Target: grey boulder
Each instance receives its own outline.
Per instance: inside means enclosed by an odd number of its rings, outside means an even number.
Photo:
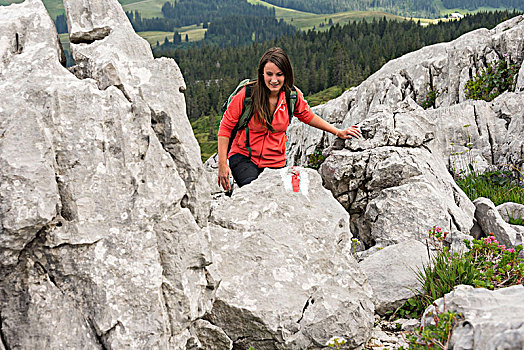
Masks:
[[[328,157],[319,169],[326,186],[351,215],[351,230],[368,248],[374,246],[384,247],[410,239],[418,240],[424,242],[429,228],[436,225],[452,231],[468,233],[473,225],[474,206],[455,183],[438,154],[426,146],[435,136],[435,125],[425,117],[423,110],[416,108],[406,113],[391,113],[385,110],[362,123],[361,128],[364,138],[347,140],[343,149],[332,149]]]
[[[371,291],[365,277],[351,253],[351,233],[348,226],[348,215],[336,200],[322,186],[320,177],[314,170],[301,168],[284,168],[279,170],[266,169],[257,180],[233,192],[232,198],[224,198],[213,208],[210,222],[210,236],[214,265],[210,266],[214,275],[220,282],[212,309],[204,318],[222,329],[233,341],[236,347],[247,348],[251,346],[257,349],[314,349],[323,347],[332,336],[339,336],[348,340],[348,348],[361,349],[369,337],[373,323],[373,304],[371,300]],[[293,192],[291,171],[300,172],[300,192]]]
[[[390,246],[378,251],[359,263],[360,267],[368,277],[368,281],[373,291],[373,297],[376,313],[383,315],[388,311],[394,311],[405,303],[409,298],[413,297],[421,285],[417,277],[417,272],[422,270],[423,266],[428,264],[429,259],[428,254],[428,249],[425,244],[415,240],[408,240],[397,244]]]
[[[438,299],[435,304],[439,312],[452,311],[462,314],[464,318],[452,332],[449,349],[463,350],[522,349],[524,337],[524,302],[524,286],[518,285],[493,291],[482,288],[475,288],[471,286],[460,285],[442,298]],[[425,312],[421,322],[425,325],[431,324],[436,311],[435,306],[430,306]]]
[[[152,127],[151,108],[130,89],[114,84],[102,85],[96,75],[79,79],[60,64],[61,50],[52,21],[40,0],[29,0],[0,9],[0,127],[0,320],[1,342],[6,349],[61,349],[126,348],[143,349],[164,348],[183,349],[192,337],[190,326],[210,308],[215,284],[206,267],[211,263],[205,231],[199,227],[187,204],[191,195],[182,175],[191,171],[174,162]],[[125,61],[133,45],[131,29],[128,41],[110,39],[114,29],[103,39],[96,35],[85,42],[74,44],[84,52],[94,47],[112,57],[122,53]],[[74,28],[76,21],[96,25],[97,18],[108,16],[125,27],[125,15],[117,2],[100,1],[97,6],[84,0],[83,5],[90,9],[109,8],[105,13],[86,12],[82,18],[68,15],[69,25]],[[140,70],[129,69],[125,78],[141,80],[144,94],[156,68],[149,47],[146,51],[138,48],[132,62],[140,62]],[[191,163],[199,164],[201,158],[196,154]],[[181,81],[175,77],[177,92]]]
[[[185,204],[191,211],[201,226],[205,226],[209,213],[210,189],[200,157],[200,148],[195,138],[186,113],[186,106],[183,92],[186,87],[181,71],[174,60],[166,58],[154,59],[149,44],[135,33],[120,4],[115,0],[88,0],[84,1],[64,0],[71,41],[71,49],[76,65],[71,69],[79,79],[90,78],[96,80],[98,87],[103,90],[113,86],[121,90],[137,112],[149,115],[154,130],[164,149],[168,151],[177,166],[179,174],[184,181],[187,190]]]
[[[499,242],[509,248],[521,243],[522,238],[512,226],[505,221],[491,200],[487,198],[481,197],[473,201],[476,207],[475,217],[485,235],[493,233]]]

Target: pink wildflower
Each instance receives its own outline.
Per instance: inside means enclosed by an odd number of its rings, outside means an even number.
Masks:
[[[500,250],[505,250],[506,249],[505,245],[498,245],[498,248],[502,249]]]
[[[515,251],[515,249],[513,248],[511,248],[507,250],[509,253],[514,253]]]
[[[436,232],[439,233],[442,231],[440,227],[436,226],[435,229]]]

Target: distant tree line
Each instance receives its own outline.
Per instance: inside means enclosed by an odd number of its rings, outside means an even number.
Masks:
[[[276,39],[286,35],[294,34],[297,30],[294,26],[288,24],[284,21],[271,17],[235,16],[221,18],[207,24],[207,30],[203,40],[196,42],[189,42],[181,38],[179,32],[175,31],[174,40],[170,42],[167,38],[164,41],[162,50],[172,50],[176,48],[186,48],[194,46],[200,47],[208,45],[224,47],[231,46],[244,46],[256,42],[261,42]],[[158,49],[159,43],[156,49]]]
[[[434,0],[264,0],[274,5],[309,12],[320,14],[329,13],[334,13],[346,11],[364,11],[377,9],[382,10],[399,15],[410,17],[411,16],[435,18],[440,16],[440,12]]]
[[[480,7],[487,7],[502,8],[500,7],[508,8],[524,10],[524,0],[442,0],[443,6],[447,8],[459,8],[463,9],[472,10],[476,9]]]
[[[223,102],[241,79],[255,77],[259,57],[268,47],[279,46],[285,49],[294,64],[296,85],[307,95],[335,86],[346,88],[357,85],[388,61],[427,45],[452,40],[469,31],[484,27],[491,28],[503,21],[518,14],[517,12],[498,11],[494,12],[482,12],[472,15],[467,15],[460,21],[441,22],[437,24],[425,26],[413,21],[395,21],[384,18],[370,22],[363,21],[350,23],[343,26],[337,25],[324,32],[310,31],[287,35],[277,39],[241,47],[220,47],[207,45],[182,49],[163,44],[154,49],[155,57],[164,56],[175,58],[180,67],[187,83],[186,98],[189,118],[194,120],[203,116],[218,115]]]
[[[138,32],[145,31],[174,31],[178,26],[178,22],[172,19],[166,18],[157,17],[149,18],[142,18],[141,14],[137,10],[133,11],[127,11],[125,12],[132,25],[134,30]]]
[[[250,4],[245,0],[177,0],[173,2],[165,2],[162,8],[163,17],[143,18],[138,11],[126,11],[126,14],[132,25],[135,31],[175,31],[182,27],[202,23],[204,28],[208,28],[211,22],[217,22],[214,26],[214,30],[223,31],[225,23],[232,23],[231,18],[247,17],[252,18],[267,18],[263,20],[274,27],[275,9],[257,5]],[[241,44],[247,43],[243,38],[239,39],[231,38],[232,41]],[[232,30],[239,28],[246,28],[245,24],[233,26]],[[252,22],[260,26],[261,20],[255,20]],[[274,32],[273,28],[268,28],[265,33]],[[267,39],[274,38],[271,34]],[[229,43],[225,42],[220,45],[226,45]],[[280,30],[281,34],[285,33]]]
[[[218,19],[226,18],[234,15],[239,16],[275,17],[275,12],[274,8],[270,8],[260,5],[254,5],[249,3],[245,0],[176,0],[172,2],[166,2],[162,7],[162,13],[166,19],[171,19],[175,24],[175,26],[179,27],[207,22],[212,22]]]
[[[247,45],[253,42],[261,42],[276,39],[286,35],[294,34],[297,30],[294,26],[288,24],[282,20],[278,20],[273,17],[235,16],[237,15],[219,19],[209,23],[208,29],[205,35],[204,44],[215,44],[222,47]]]

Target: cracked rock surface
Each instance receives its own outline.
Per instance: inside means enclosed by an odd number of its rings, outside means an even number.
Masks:
[[[366,261],[384,247],[401,245],[413,240],[425,243],[428,229],[436,225],[451,233],[457,243],[475,233],[496,231],[496,227],[486,222],[481,231],[475,219],[475,207],[455,182],[450,173],[468,172],[470,164],[479,172],[495,167],[510,164],[521,170],[524,164],[524,57],[524,16],[520,15],[500,24],[491,30],[481,29],[468,33],[453,41],[429,46],[390,61],[361,84],[347,91],[338,98],[315,108],[315,112],[330,122],[342,128],[357,124],[361,127],[363,138],[342,141],[293,120],[288,133],[288,164],[306,166],[308,155],[320,150],[326,158],[319,170],[325,185],[350,214],[350,227],[354,236],[364,243],[358,255]],[[503,93],[491,102],[465,100],[464,85],[472,77],[491,62],[504,57],[521,66],[515,91]],[[385,284],[389,286],[385,292],[377,283],[375,301],[381,313],[389,310],[410,295],[395,295],[389,290],[403,288],[401,284],[413,278],[413,271],[405,271],[404,276],[392,275]],[[425,110],[420,106],[431,90],[439,92],[433,108]],[[511,245],[520,242],[518,233],[505,240]],[[405,264],[399,259],[393,258],[385,264]],[[459,243],[451,249],[463,249]]]
[[[375,246],[383,247],[413,239],[424,242],[427,235],[428,224],[451,228],[452,230],[468,233],[473,225],[474,206],[456,184],[439,157],[425,145],[432,140],[436,130],[434,125],[418,109],[408,113],[398,114],[384,112],[376,114],[374,118],[363,121],[361,127],[364,138],[352,141],[343,149],[333,150],[319,170],[327,187],[351,215],[351,231],[369,248]],[[430,202],[431,210],[427,210]]]
[[[448,171],[467,171],[470,163],[479,172],[496,165],[511,164],[521,168],[524,163],[524,113],[522,85],[519,79],[515,92],[506,92],[491,102],[465,100],[463,87],[467,80],[494,60],[501,59],[506,55],[513,62],[521,65],[524,58],[524,16],[520,15],[500,24],[492,30],[480,29],[466,34],[451,42],[429,46],[389,62],[360,85],[347,91],[340,97],[316,108],[316,112],[341,127],[359,124],[365,139],[342,142],[322,133],[308,131],[306,126],[294,122],[290,130],[288,164],[305,165],[308,155],[321,148],[327,158],[320,170],[325,184],[351,215],[351,228],[353,233],[366,244],[366,248],[389,245],[411,238],[423,241],[428,227],[438,225],[446,229],[468,234],[473,225],[474,206],[454,183]],[[425,110],[420,107],[429,89],[439,90],[435,108]]]
[[[186,186],[187,205],[200,225],[204,227],[209,213],[210,187],[204,174],[202,162],[194,160],[200,158],[200,148],[195,138],[186,113],[186,107],[184,95],[185,83],[179,68],[174,60],[165,58],[154,59],[149,44],[135,33],[118,1],[91,0],[87,1],[64,0],[70,35],[77,40],[71,40],[71,50],[77,66],[72,69],[78,77],[95,79],[99,88],[104,90],[111,86],[120,89],[138,113],[150,116],[156,134],[164,149],[168,151],[175,163],[179,174]],[[97,35],[101,32],[106,35]]]
[[[184,348],[191,337],[191,325],[210,308],[215,284],[206,267],[210,264],[208,245],[199,217],[207,217],[206,200],[197,205],[191,205],[206,187],[197,181],[188,186],[186,181],[196,176],[201,163],[196,139],[177,147],[177,156],[191,162],[193,166],[186,168],[165,150],[174,136],[165,131],[175,118],[185,119],[180,72],[172,60],[154,60],[146,43],[136,36],[117,1],[66,1],[69,25],[73,33],[91,33],[85,40],[78,34],[71,47],[79,64],[84,64],[82,80],[60,65],[61,51],[53,23],[40,0],[28,0],[23,3],[0,7],[0,93],[3,97],[0,101],[0,345],[6,349],[124,349]],[[152,115],[162,115],[163,133],[152,125]],[[187,130],[179,126],[180,138],[193,136],[186,117]],[[155,89],[174,93],[170,100]],[[165,73],[165,84],[156,78]],[[158,95],[147,102],[146,96]]]
[[[460,285],[434,303],[439,310],[453,311],[461,314],[465,317],[455,328],[450,339],[449,348],[455,349],[474,350],[509,349],[521,349],[524,336],[524,322],[522,316],[524,312],[524,305],[522,301],[524,297],[524,288],[521,284],[493,291],[482,288],[475,288],[471,286]],[[435,306],[430,306],[423,315],[422,324],[427,325],[432,323],[434,318]]]
[[[210,223],[210,236],[214,263],[210,268],[216,278],[221,280],[213,308],[204,318],[224,330],[236,348],[243,349],[252,346],[256,349],[314,349],[323,347],[331,337],[338,336],[348,339],[348,349],[362,348],[369,338],[373,323],[373,306],[370,289],[365,276],[351,254],[351,235],[348,225],[348,215],[336,200],[322,186],[320,177],[315,170],[300,168],[300,192],[292,191],[289,168],[276,170],[266,169],[257,180],[248,185],[234,191],[231,198],[224,198],[213,208]]]

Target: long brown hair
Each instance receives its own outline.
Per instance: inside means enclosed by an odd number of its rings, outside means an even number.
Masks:
[[[264,68],[267,63],[270,62],[274,63],[284,74],[284,89],[291,89],[294,83],[293,70],[289,57],[284,50],[278,47],[274,47],[267,50],[260,59],[257,72],[257,79],[252,90],[252,102],[251,111],[254,115],[257,121],[262,124],[266,124],[271,131],[274,131],[271,125],[272,117],[270,110],[269,96],[270,92],[264,81]]]

